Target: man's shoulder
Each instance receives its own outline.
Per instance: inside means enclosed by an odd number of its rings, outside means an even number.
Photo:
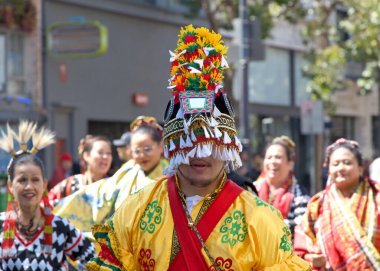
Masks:
[[[139,205],[140,206],[146,202],[154,200],[155,198],[159,198],[167,196],[167,177],[165,176],[160,179],[154,182],[147,185],[141,189],[131,194],[120,207],[120,208],[124,208],[124,206],[129,206],[126,208],[130,208],[131,206],[135,206]]]

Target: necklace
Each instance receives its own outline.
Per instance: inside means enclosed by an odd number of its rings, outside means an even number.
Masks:
[[[27,225],[23,225],[19,220],[19,218],[16,219],[16,227],[17,229],[23,236],[28,241],[32,239],[38,231],[40,229],[39,224],[38,222],[36,226],[33,230],[34,222],[33,224],[34,217],[32,217]]]
[[[216,271],[221,271],[221,270],[210,253],[193,220],[187,208],[186,203],[185,195],[181,190],[179,186],[178,179],[177,175],[175,175],[176,184],[178,193],[181,199],[181,202],[183,209],[185,212],[188,223],[188,227],[193,230],[201,244],[205,252]],[[220,184],[217,189],[205,199],[210,200],[218,194],[224,185],[226,181],[227,177],[225,172],[224,172],[222,180]]]

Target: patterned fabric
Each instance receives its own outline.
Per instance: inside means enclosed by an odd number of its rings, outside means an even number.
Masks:
[[[17,254],[15,257],[7,259],[2,258],[2,250],[0,249],[0,270],[5,271],[37,271],[35,270],[46,271],[68,270],[67,256],[68,257],[73,260],[79,260],[81,264],[82,270],[84,264],[94,256],[94,249],[93,245],[88,239],[83,236],[79,230],[75,228],[65,220],[60,218],[61,217],[54,216],[52,223],[52,254],[47,254],[43,252],[43,243],[44,237],[43,228],[39,231],[33,239],[26,243],[16,232],[16,237],[14,241]],[[5,213],[0,213],[0,227],[1,231],[0,238],[0,248],[4,239],[3,224],[5,217]]]
[[[176,252],[174,237],[176,235],[168,194],[167,179],[163,179],[150,185],[128,198],[124,204],[116,211],[114,217],[104,225],[95,226],[93,230],[94,236],[101,245],[102,249],[98,257],[92,259],[86,267],[90,270],[157,270],[169,270],[172,254]],[[310,270],[309,265],[292,252],[289,231],[275,208],[272,210],[268,204],[264,205],[255,204],[257,197],[244,190],[235,200],[213,230],[205,243],[218,265],[225,270],[304,270]],[[208,194],[194,207],[190,214],[195,222],[201,210],[211,200]],[[215,270],[210,262],[202,250],[210,270]],[[152,226],[141,227],[146,223]]]
[[[285,224],[288,226],[293,236],[295,226],[301,223],[303,216],[307,209],[307,204],[310,198],[307,194],[303,192],[294,175],[292,175],[291,184],[287,192],[293,195],[293,198],[290,205],[290,208],[286,208],[288,211],[286,215],[282,214],[283,215]],[[255,185],[258,191],[259,197],[265,200],[271,197],[267,193],[267,196],[263,196],[263,191],[265,186],[269,186],[268,185],[267,181],[261,174],[260,177],[256,180]],[[268,203],[275,205],[273,206],[279,209],[279,210],[284,209],[280,207],[282,206],[277,206],[274,202],[280,202],[282,201],[273,199],[273,202]],[[282,193],[276,196],[285,195],[285,193]],[[268,191],[269,194],[269,189],[265,190]]]
[[[49,192],[49,198],[54,206],[56,206],[62,198],[64,198],[74,193],[83,187],[85,182],[85,175],[83,174],[78,174],[69,177],[56,185]]]
[[[379,215],[380,193],[380,185],[367,179],[362,181],[357,189],[353,194],[347,203],[334,184],[313,197],[308,205],[308,210],[305,217],[300,226],[296,226],[295,243],[295,250],[298,255],[303,256],[309,253],[322,254],[326,255],[327,261],[326,268],[332,268],[328,270],[380,270],[380,231],[379,227],[380,223]]]
[[[63,199],[54,209],[54,213],[69,220],[74,226],[87,233],[91,233],[91,229],[94,224],[102,223],[114,213],[115,209],[119,207],[128,196],[138,191],[147,185],[156,181],[153,180],[160,178],[164,169],[168,164],[167,159],[162,159],[147,177],[139,166],[132,160],[126,163],[110,178],[101,180],[84,187],[75,193]]]

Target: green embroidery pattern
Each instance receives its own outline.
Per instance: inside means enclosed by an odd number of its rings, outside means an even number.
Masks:
[[[291,233],[288,227],[286,225],[283,229],[284,234],[281,238],[280,249],[284,250],[285,251],[290,251],[292,254],[292,250],[293,250],[291,241],[287,238],[289,237],[290,239]]]
[[[147,232],[152,234],[155,230],[157,225],[161,224],[162,220],[162,208],[158,205],[158,201],[156,200],[150,203],[149,203],[147,207],[144,212],[143,216],[141,217],[140,224],[140,229]]]
[[[221,239],[222,243],[227,243],[231,245],[229,246],[234,246],[238,241],[242,243],[247,233],[245,218],[244,214],[240,211],[236,210],[238,211],[234,211],[233,215],[226,218],[222,227],[220,228],[220,232],[224,234]]]
[[[278,217],[282,219],[281,213],[274,207],[271,205],[267,203],[258,197],[255,197],[257,206],[261,206],[268,207],[272,210],[271,211],[275,212]]]

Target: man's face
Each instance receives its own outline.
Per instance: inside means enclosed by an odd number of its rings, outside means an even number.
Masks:
[[[216,159],[211,156],[204,158],[194,158],[189,160],[189,165],[183,164],[179,166],[179,172],[178,177],[184,181],[189,182],[190,185],[200,188],[207,187],[218,180],[222,176],[221,173],[224,167],[225,162]]]

